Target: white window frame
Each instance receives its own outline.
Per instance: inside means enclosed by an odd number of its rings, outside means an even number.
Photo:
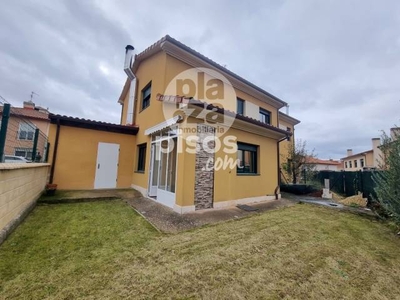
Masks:
[[[35,130],[36,130],[36,126],[32,124],[33,125],[26,123],[19,123],[19,127],[17,139],[19,140],[23,140],[32,141],[34,140]],[[26,131],[26,135],[25,138],[21,138],[20,134],[21,134],[22,131]],[[28,138],[31,131],[33,134],[31,139]],[[25,128],[22,127],[25,126]]]

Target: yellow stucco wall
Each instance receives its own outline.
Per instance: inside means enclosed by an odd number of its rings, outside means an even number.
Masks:
[[[229,168],[217,170],[214,174],[214,203],[232,200],[273,195],[278,183],[277,174],[277,151],[276,140],[264,137],[237,129],[230,128],[222,138],[227,135],[237,136],[236,141],[255,145],[259,146],[258,151],[258,175],[237,175],[236,168],[233,169]],[[196,154],[192,154],[185,151],[178,156],[178,161],[176,203],[181,206],[189,206],[194,204],[195,173]],[[215,160],[220,159],[225,161],[225,156],[233,160],[237,160],[237,153],[228,154],[224,151],[223,145],[215,155]],[[190,126],[186,121],[181,125],[186,127],[191,126],[195,126],[196,121],[192,119]],[[188,146],[185,138],[181,140],[184,149]],[[190,134],[183,134],[186,137]]]
[[[139,125],[139,131],[136,138],[135,150],[139,144],[147,143],[146,156],[145,172],[140,173],[134,171],[132,178],[132,184],[139,186],[143,188],[147,189],[148,185],[148,181],[150,164],[150,137],[143,134],[145,130],[165,120],[162,108],[162,102],[156,100],[156,94],[164,90],[165,82],[165,69],[166,55],[164,52],[160,52],[149,59],[142,62],[136,74],[137,78],[137,83],[135,107],[135,124]],[[145,88],[151,80],[151,93],[150,106],[141,111],[142,95],[141,91]],[[127,109],[129,94],[126,95],[124,108]],[[135,154],[134,161],[134,170],[136,171],[137,167],[137,158]]]
[[[144,190],[148,189],[151,143],[150,137],[143,134],[145,130],[166,120],[167,117],[163,114],[163,103],[156,100],[157,93],[165,94],[166,87],[176,75],[193,67],[163,52],[159,52],[140,64],[136,72],[137,81],[134,122],[140,127],[134,147],[136,152],[137,145],[147,143],[145,172],[134,172],[131,181],[132,185],[140,187]],[[218,202],[246,198],[272,195],[278,183],[277,174],[277,151],[276,140],[263,137],[236,129],[231,129],[228,133],[238,137],[238,141],[259,145],[259,158],[258,163],[259,175],[253,176],[236,175],[236,169],[232,170],[219,171],[215,172],[215,189],[214,202]],[[177,161],[176,196],[176,204],[182,206],[190,206],[194,204],[195,169],[195,155],[185,152],[178,154]],[[278,111],[275,107],[255,98],[240,90],[235,89],[236,96],[250,102],[271,112],[271,122],[272,126],[278,126]],[[141,111],[142,96],[141,91],[151,80],[152,84],[152,93],[149,107]],[[129,97],[129,91],[125,96],[122,114],[124,125],[127,113]],[[223,107],[236,112],[236,97],[234,97]],[[186,143],[185,139],[180,138],[179,142],[184,150]],[[226,156],[221,149],[216,155],[216,158]],[[133,166],[136,171],[137,157],[135,152]],[[232,159],[237,159],[237,153],[229,155]],[[178,126],[188,126],[186,121]]]
[[[93,189],[95,177],[98,145],[99,142],[119,144],[120,148],[118,173],[117,188],[127,188],[131,186],[134,161],[136,154],[136,145],[135,136],[131,135],[87,129],[65,126],[61,126],[60,131],[58,148],[53,182],[58,184],[58,189]],[[56,129],[58,127],[54,124],[50,124],[49,139],[51,144],[49,158],[51,165],[52,163],[55,141]]]
[[[355,155],[348,159],[344,158],[343,161],[343,167],[345,171],[357,171],[363,169],[361,166],[360,161],[360,159],[364,159],[364,167],[374,167],[374,163],[373,152],[369,152],[365,155]],[[357,160],[357,167],[355,167],[354,161]],[[350,169],[349,164],[350,160],[352,164],[352,166]],[[345,166],[347,161],[347,169]]]

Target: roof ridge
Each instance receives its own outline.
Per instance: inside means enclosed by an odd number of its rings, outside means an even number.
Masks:
[[[184,50],[190,53],[204,61],[210,64],[214,67],[224,72],[240,81],[261,93],[271,98],[275,101],[282,104],[283,107],[289,104],[276,96],[275,96],[264,89],[237,74],[208,57],[181,42],[167,34],[150,46],[135,56],[135,59],[143,57],[159,45],[161,49],[161,44],[166,41],[168,41],[174,44]]]

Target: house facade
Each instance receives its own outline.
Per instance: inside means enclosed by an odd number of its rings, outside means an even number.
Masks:
[[[382,163],[382,152],[380,148],[381,144],[380,138],[372,138],[372,149],[362,152],[354,154],[352,149],[347,149],[347,156],[341,159],[343,163],[343,167],[345,171],[356,171],[368,169],[379,169]]]
[[[126,51],[125,71],[128,76],[118,102],[122,105],[121,114],[121,125],[138,127],[133,154],[135,158],[131,186],[140,191],[144,195],[181,213],[208,208],[217,208],[242,203],[247,203],[279,198],[279,144],[291,138],[294,126],[299,121],[278,112],[287,103],[265,91],[169,36],[166,36],[139,54],[132,57],[133,46],[127,46]]]
[[[313,166],[313,170],[318,171],[340,171],[343,169],[342,166],[342,162],[340,161],[331,159],[327,160],[320,159],[312,157],[307,157],[306,163]]]
[[[45,154],[47,145],[47,138],[49,130],[50,121],[48,117],[49,113],[47,109],[37,106],[31,101],[23,101],[23,107],[11,107],[6,138],[5,155],[20,156],[31,160],[35,133],[36,128],[40,130],[40,137],[38,140],[37,151],[43,159]],[[0,123],[1,121],[1,113],[4,107],[0,106]]]

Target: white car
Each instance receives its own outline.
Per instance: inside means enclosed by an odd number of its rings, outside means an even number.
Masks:
[[[5,161],[3,162],[8,163],[30,163],[31,161],[23,157],[17,156],[5,155]]]

